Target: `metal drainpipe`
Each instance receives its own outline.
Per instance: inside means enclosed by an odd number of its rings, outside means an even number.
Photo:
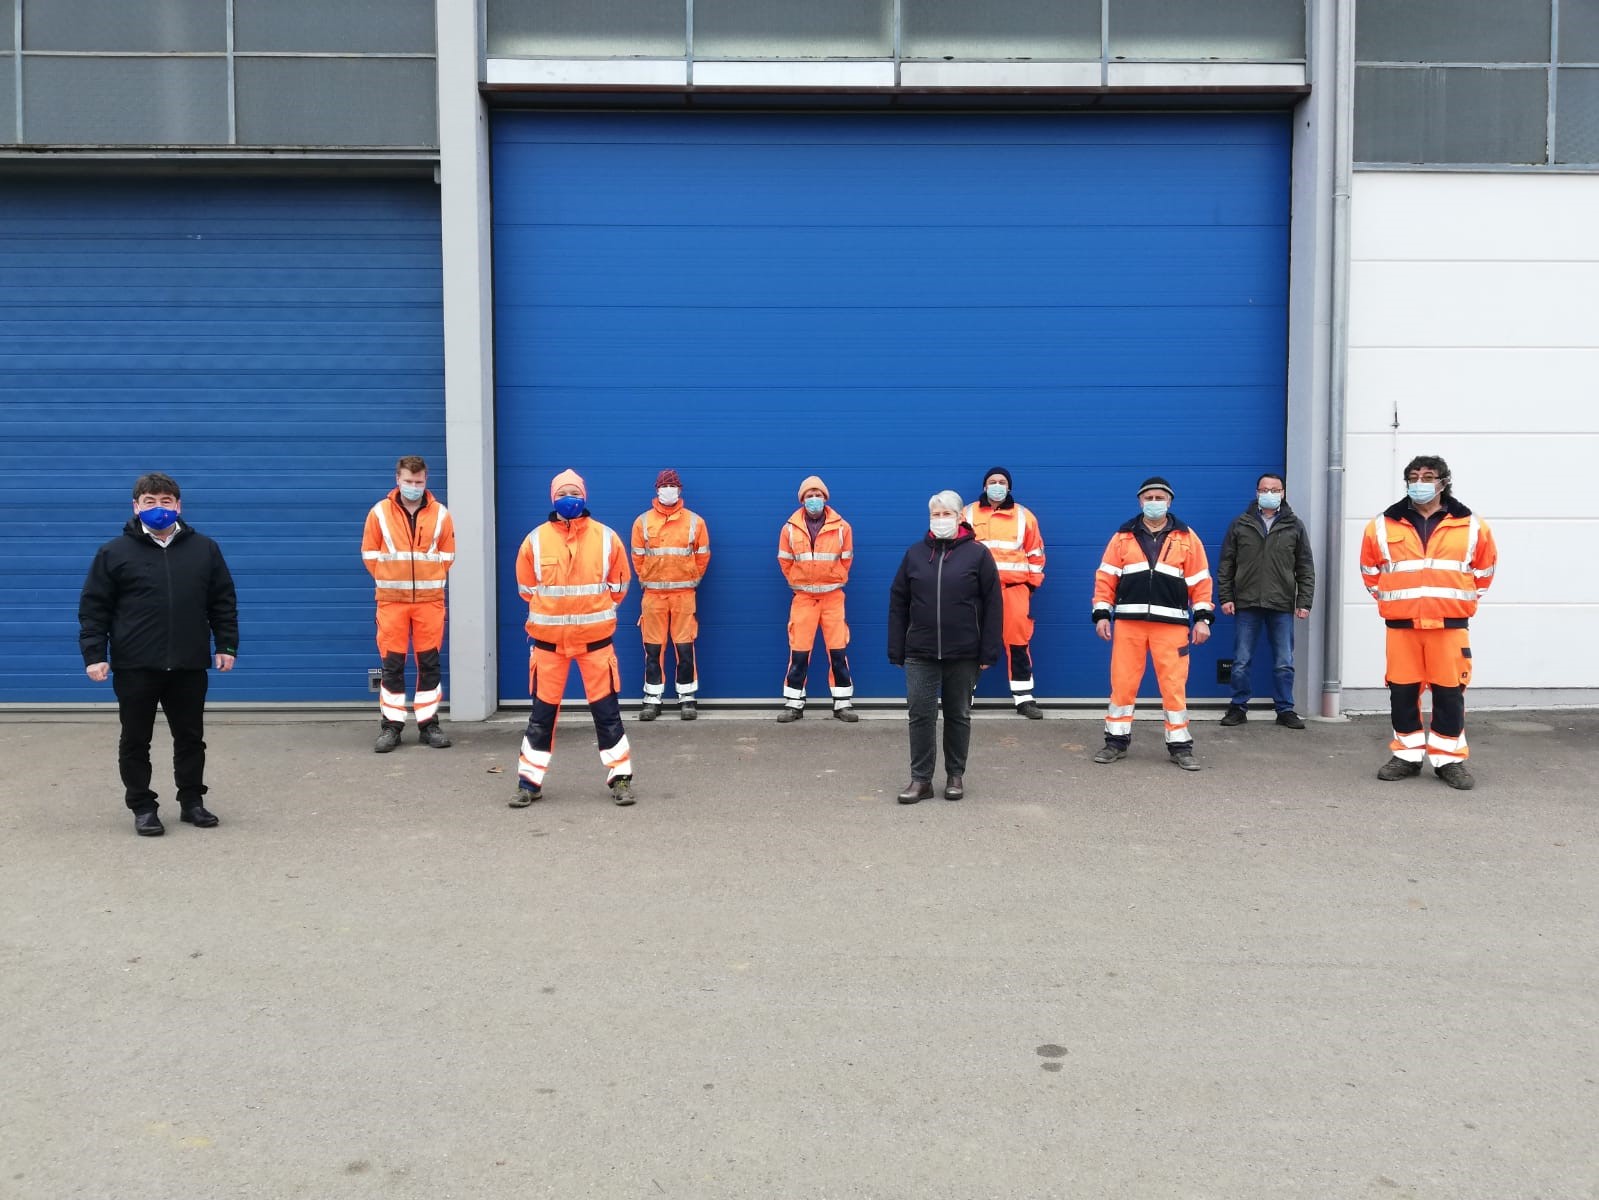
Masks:
[[[1325,601],[1322,716],[1335,718],[1341,714],[1341,668],[1343,605],[1341,588],[1344,546],[1346,395],[1349,328],[1350,220],[1353,144],[1353,100],[1356,0],[1329,0],[1335,5],[1334,168],[1332,227],[1332,303],[1330,336],[1326,540],[1322,590]]]

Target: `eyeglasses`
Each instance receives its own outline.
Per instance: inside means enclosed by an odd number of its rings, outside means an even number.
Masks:
[[[1429,471],[1409,473],[1406,477],[1406,482],[1438,482],[1443,478],[1435,472]]]

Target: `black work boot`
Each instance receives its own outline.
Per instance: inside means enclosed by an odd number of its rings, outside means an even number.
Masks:
[[[1418,776],[1422,769],[1422,763],[1418,761],[1412,762],[1393,756],[1378,769],[1377,778],[1384,781],[1395,781]]]
[[[451,740],[436,720],[419,727],[419,742],[434,749],[449,748],[452,744]]]
[[[1093,757],[1092,761],[1097,764],[1108,764],[1127,758],[1127,749],[1107,743]]]
[[[1436,776],[1452,788],[1459,790],[1471,790],[1475,785],[1474,778],[1464,763],[1449,763],[1435,769]]]
[[[639,714],[638,721],[647,722],[656,720],[660,714],[662,707],[659,703],[647,701],[642,704]]]
[[[696,701],[689,699],[685,699],[680,702],[680,720],[685,721],[692,721],[697,719],[697,708]]]
[[[1301,730],[1306,728],[1304,720],[1293,710],[1284,710],[1276,715],[1276,724],[1290,729]]]
[[[376,740],[374,746],[374,751],[380,754],[389,753],[400,745],[402,732],[401,727],[385,726]]]
[[[1036,701],[1028,700],[1018,705],[1016,710],[1019,715],[1031,720],[1043,720],[1043,714]]]
[[[1244,707],[1230,704],[1219,723],[1224,727],[1231,727],[1243,724],[1248,720],[1247,711]]]
[[[785,706],[780,712],[777,718],[778,723],[789,723],[802,719],[804,713],[802,707]]]

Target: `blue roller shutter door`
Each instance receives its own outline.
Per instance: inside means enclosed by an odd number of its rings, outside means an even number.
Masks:
[[[190,181],[10,181],[0,196],[0,374],[12,495],[25,500],[26,516],[3,523],[12,599],[0,617],[12,664],[0,678],[0,702],[110,701],[110,688],[86,681],[76,643],[77,595],[96,547],[116,534],[131,512],[129,487],[146,470],[165,470],[184,487],[184,518],[220,542],[236,578],[241,612],[242,655],[235,673],[212,676],[212,698],[221,701],[359,701],[368,699],[366,671],[376,664],[370,579],[360,563],[359,544],[366,510],[392,484],[394,459],[417,452],[433,464],[433,482],[445,493],[438,192],[429,182]]]
[[[820,473],[856,534],[858,557],[848,592],[853,664],[861,696],[902,696],[903,678],[884,660],[886,594],[902,552],[923,528],[927,496],[948,486],[974,499],[986,467],[1009,467],[1020,499],[1036,511],[1049,548],[1048,579],[1034,600],[1037,691],[1043,697],[1103,696],[1108,656],[1087,623],[1094,570],[1111,531],[1135,512],[1135,486],[1151,472],[1175,481],[1178,513],[1200,531],[1214,559],[1225,526],[1250,496],[1257,471],[1283,462],[1290,126],[1278,115],[1023,117],[503,114],[494,126],[501,696],[526,698],[526,651],[511,566],[522,534],[548,514],[548,479],[567,465],[588,477],[594,513],[624,536],[664,465],[681,470],[688,504],[707,516],[715,540],[711,573],[700,594],[702,696],[776,699],[786,650],[787,592],[774,561],[776,535],[806,474]],[[635,588],[618,639],[629,695],[636,696],[641,672]],[[1226,631],[1193,656],[1192,695],[1217,696],[1216,659],[1230,653]],[[818,662],[809,692],[826,695]],[[1005,693],[997,670],[981,690]]]

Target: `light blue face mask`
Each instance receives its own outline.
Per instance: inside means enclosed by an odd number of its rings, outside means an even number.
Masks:
[[[585,500],[582,496],[565,495],[556,498],[554,502],[554,509],[561,518],[568,520],[572,520],[580,516],[586,507]]]
[[[987,497],[991,504],[998,504],[1004,501],[1010,492],[1005,484],[989,484],[985,489]]]
[[[1258,492],[1257,497],[1259,507],[1264,510],[1275,510],[1280,507],[1283,499],[1282,493],[1276,492]]]
[[[426,491],[425,485],[413,487],[401,484],[399,490],[403,499],[409,502],[417,502],[423,499]]]
[[[1413,503],[1422,504],[1430,503],[1436,498],[1438,489],[1437,484],[1432,481],[1409,482],[1406,489],[1407,495]]]
[[[1169,502],[1159,501],[1149,501],[1142,504],[1142,512],[1144,517],[1152,521],[1159,520],[1165,517],[1169,509]]]
[[[813,517],[820,516],[824,511],[826,507],[826,502],[825,498],[819,497],[810,497],[805,499],[804,503],[804,507],[807,513]]]

